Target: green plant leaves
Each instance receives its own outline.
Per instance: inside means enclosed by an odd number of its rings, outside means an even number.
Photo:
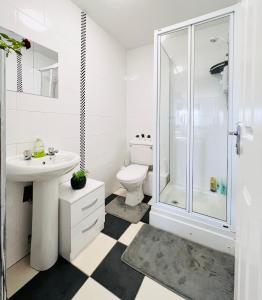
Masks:
[[[10,37],[6,34],[2,33],[0,33],[0,35],[6,39],[8,39]]]
[[[8,36],[7,34],[3,33],[0,32],[0,49],[5,50],[6,52],[6,56],[8,56],[11,51],[13,51],[18,55],[22,55],[21,50],[21,49],[25,47],[23,40],[21,41],[19,41],[13,38]]]
[[[80,180],[81,179],[84,177],[86,177],[87,173],[87,171],[83,170],[79,170],[79,171],[74,173],[73,176],[73,178]]]

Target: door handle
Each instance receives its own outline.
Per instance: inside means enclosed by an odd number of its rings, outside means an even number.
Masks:
[[[95,205],[98,200],[98,198],[96,198],[95,201],[94,201],[90,204],[82,208],[82,211],[84,211]]]
[[[231,130],[229,130],[228,134],[234,136],[236,136],[236,145],[235,143],[236,150],[236,154],[239,155],[241,154],[241,126],[242,125],[238,124],[236,130],[237,131]]]
[[[90,230],[91,229],[97,224],[98,220],[97,218],[96,221],[88,227],[82,230],[82,234],[83,234]]]

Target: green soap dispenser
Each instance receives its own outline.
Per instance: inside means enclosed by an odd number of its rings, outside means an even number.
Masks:
[[[34,143],[33,152],[33,156],[36,158],[40,158],[45,156],[45,150],[43,141],[39,138],[37,138]]]

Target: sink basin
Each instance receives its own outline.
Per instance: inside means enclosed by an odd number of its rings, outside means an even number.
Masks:
[[[58,234],[59,212],[59,196],[58,191],[59,181],[59,177],[73,170],[79,164],[79,155],[71,152],[62,151],[52,156],[48,156],[41,158],[33,158],[27,161],[21,156],[8,157],[6,162],[7,178],[8,181],[23,182],[33,181],[33,201],[32,224],[32,237],[31,244],[30,263],[32,267],[40,271],[46,270],[53,266],[57,260],[58,256]]]
[[[35,181],[50,180],[51,178],[58,177],[65,174],[74,168],[79,162],[79,158],[78,154],[70,152],[63,151],[58,153],[53,156],[47,156],[40,158],[33,158],[30,160],[24,160],[23,156],[21,155],[7,158],[7,166],[6,164],[7,172],[7,179],[11,181],[22,182]]]

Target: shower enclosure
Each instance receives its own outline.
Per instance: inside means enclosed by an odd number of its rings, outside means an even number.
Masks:
[[[193,239],[198,242],[209,244],[215,235],[219,235],[221,240],[216,240],[216,243],[223,244],[222,236],[226,241],[226,249],[219,249],[228,252],[233,252],[234,210],[234,200],[232,186],[236,153],[234,147],[235,138],[234,133],[235,123],[234,82],[233,78],[235,8],[231,8],[159,30],[155,31],[155,58],[156,116],[157,120],[155,146],[155,188],[154,195],[156,202],[152,210],[150,223],[168,230]],[[203,241],[199,240],[200,229],[210,233],[214,233],[213,237],[209,236]],[[169,223],[173,217],[174,223]]]

